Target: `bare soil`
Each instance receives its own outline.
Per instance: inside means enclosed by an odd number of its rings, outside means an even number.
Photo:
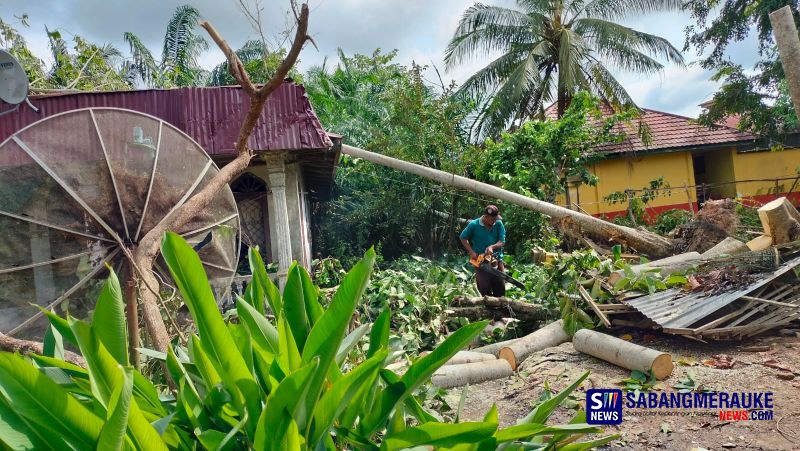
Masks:
[[[800,350],[800,338],[780,335],[776,332],[743,342],[703,343],[669,335],[646,333],[640,331],[615,329],[610,333],[643,345],[672,354],[676,367],[670,377],[654,385],[654,391],[678,391],[673,386],[688,374],[692,375],[697,390],[708,389],[716,391],[772,391],[774,398],[774,419],[770,421],[720,421],[717,410],[697,411],[697,416],[677,416],[661,411],[649,416],[636,416],[636,409],[623,408],[624,418],[620,426],[605,426],[605,434],[620,434],[620,438],[603,448],[618,450],[726,450],[800,450]],[[585,390],[591,388],[621,388],[620,382],[630,376],[629,371],[575,351],[570,342],[541,351],[528,358],[515,376],[470,387],[462,416],[465,420],[479,421],[493,404],[497,404],[501,426],[508,426],[525,416],[542,393],[546,382],[553,391],[561,390],[587,370],[592,373],[575,394],[573,403],[585,407]],[[563,405],[551,417],[549,424],[566,424],[574,415],[574,408]],[[455,398],[449,405],[457,405],[462,389],[452,389],[447,396]],[[724,369],[727,358],[733,359],[733,367]]]

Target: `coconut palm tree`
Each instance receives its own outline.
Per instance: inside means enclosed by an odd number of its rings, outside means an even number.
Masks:
[[[161,59],[157,61],[138,36],[130,32],[124,32],[124,39],[130,47],[132,59],[128,67],[129,72],[145,85],[151,87],[162,88],[174,86],[189,86],[204,85],[209,73],[198,65],[197,60],[200,54],[208,48],[208,42],[195,31],[200,18],[200,12],[189,4],[177,7],[167,26],[163,42]]]
[[[664,38],[632,29],[616,22],[627,17],[662,10],[679,10],[682,0],[517,0],[518,9],[476,3],[465,11],[446,50],[445,61],[447,68],[451,69],[475,57],[500,54],[485,67],[470,77],[460,89],[465,94],[491,93],[489,99],[484,104],[478,129],[481,136],[497,133],[512,121],[520,121],[542,113],[545,105],[556,102],[558,117],[562,115],[571,97],[579,90],[587,90],[613,106],[633,105],[632,98],[611,72],[611,68],[645,74],[658,73],[664,66],[657,58],[683,65],[683,58],[680,52]]]

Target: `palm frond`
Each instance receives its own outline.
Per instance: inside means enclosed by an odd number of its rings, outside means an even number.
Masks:
[[[583,11],[586,17],[592,17],[604,19],[620,19],[640,14],[644,14],[662,11],[681,11],[683,4],[683,0],[592,0],[586,4]]]
[[[208,48],[208,44],[203,37],[195,32],[200,16],[199,10],[189,5],[182,5],[177,8],[168,24],[163,44],[161,65],[164,71],[173,74],[178,78],[184,78],[197,69],[197,59],[202,52]]]
[[[667,39],[654,35],[638,31],[606,20],[593,18],[583,18],[574,22],[574,30],[579,34],[599,53],[605,56],[616,53],[620,50],[631,50],[646,53],[657,58],[662,58],[668,62],[684,65],[684,58],[680,51],[671,44]],[[631,52],[622,52],[621,56],[623,61],[617,61],[621,68],[638,71],[635,64],[628,68],[624,63],[624,57]]]
[[[594,59],[584,70],[585,74],[589,81],[589,91],[594,95],[614,106],[627,107],[636,107],[635,103],[630,95],[627,91],[611,73],[607,70],[603,64]]]
[[[515,45],[529,43],[535,40],[537,35],[536,31],[542,26],[543,21],[519,11],[512,9],[482,4],[478,3],[467,9],[463,15],[445,52],[444,62],[447,69],[464,62],[477,53],[490,53],[496,51],[501,51],[505,52]],[[539,18],[546,20],[544,16]]]
[[[125,42],[129,45],[131,54],[131,62],[128,68],[128,75],[141,80],[145,85],[153,87],[160,87],[160,71],[159,66],[156,62],[151,53],[143,43],[138,36],[130,32],[125,32],[123,36]]]

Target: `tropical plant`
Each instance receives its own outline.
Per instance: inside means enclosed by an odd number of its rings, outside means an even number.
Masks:
[[[612,68],[644,74],[655,74],[664,67],[656,58],[683,65],[682,55],[666,39],[621,25],[618,21],[636,15],[661,10],[678,10],[683,2],[678,0],[612,1],[600,0],[518,0],[516,9],[477,3],[465,11],[446,50],[445,63],[449,69],[476,57],[500,55],[468,79],[460,91],[475,93],[491,93],[491,98],[485,102],[478,129],[480,136],[494,135],[513,121],[520,122],[535,115],[540,115],[549,103],[556,102],[556,115],[561,117],[573,95],[580,90],[588,91],[612,105],[634,105],[630,95],[608,69]]]
[[[730,117],[736,118],[736,127],[776,140],[776,146],[782,142],[785,133],[796,130],[798,123],[785,81],[783,70],[772,35],[772,26],[768,14],[785,6],[790,6],[796,23],[800,23],[799,1],[791,0],[690,0],[683,6],[690,14],[695,23],[687,27],[684,51],[694,47],[701,58],[700,64],[704,69],[717,71],[711,80],[722,82],[722,86],[707,105],[707,109],[699,116],[699,123],[710,126],[725,122]],[[745,39],[753,33],[757,33],[759,58],[752,68],[747,68],[733,59],[727,51],[730,45]]]
[[[258,84],[263,84],[269,81],[275,73],[277,68],[286,56],[286,50],[281,48],[272,52],[262,40],[248,40],[240,49],[235,52],[241,61],[252,82]],[[222,86],[237,85],[236,81],[230,73],[229,64],[225,61],[214,67],[211,72],[207,82],[211,86]],[[302,82],[302,75],[293,67],[288,76],[298,83]]]
[[[53,63],[45,77],[48,88],[87,90],[126,90],[132,88],[132,84],[125,69],[121,52],[111,44],[97,45],[89,42],[79,36],[73,36],[74,44],[72,52],[60,31],[51,31],[46,29]]]
[[[586,378],[588,372],[559,394],[542,403],[517,425],[499,430],[497,411],[493,408],[481,422],[441,423],[421,406],[413,394],[435,371],[478,333],[485,323],[470,324],[455,332],[430,354],[413,362],[402,377],[384,368],[392,359],[389,347],[390,310],[384,310],[372,327],[366,359],[358,364],[344,364],[351,349],[368,330],[364,325],[346,335],[350,320],[368,281],[375,257],[371,251],[347,274],[327,309],[323,309],[309,275],[295,264],[289,270],[283,296],[267,276],[257,251],[250,251],[255,281],[237,304],[238,322],[224,323],[198,256],[179,235],[168,233],[163,242],[162,253],[194,319],[199,334],[192,336],[186,349],[175,345],[164,355],[149,353],[163,360],[177,389],[163,394],[128,363],[124,306],[119,282],[112,272],[101,294],[91,323],[46,312],[51,322],[43,356],[0,353],[0,440],[10,449],[196,449],[198,444],[207,449],[339,449],[344,446],[365,449],[396,449],[418,446],[462,447],[479,444],[478,449],[493,449],[502,444],[514,449],[548,448],[583,449],[611,441],[614,435],[583,443],[573,443],[575,434],[600,432],[581,421],[561,426],[544,426],[552,411]],[[64,340],[77,346],[86,361],[86,369],[61,360]],[[266,318],[267,304],[275,317],[274,323]],[[406,416],[414,419],[416,426],[408,426]]]
[[[201,53],[208,49],[208,44],[204,38],[195,31],[200,18],[200,12],[191,5],[183,5],[177,7],[167,25],[163,41],[161,59],[157,61],[138,36],[130,32],[125,32],[123,36],[125,41],[130,46],[131,58],[127,69],[133,77],[149,87],[164,88],[175,86],[191,86],[204,85],[209,73],[199,66],[197,60]]]
[[[6,50],[19,61],[28,76],[31,87],[38,88],[46,87],[45,78],[45,66],[43,61],[32,53],[27,46],[27,42],[15,27],[18,23],[24,27],[29,27],[28,15],[23,15],[17,18],[17,22],[12,23],[8,23],[0,19],[0,47]]]

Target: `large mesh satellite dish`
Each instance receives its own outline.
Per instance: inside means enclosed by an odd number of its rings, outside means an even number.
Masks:
[[[41,333],[39,309],[29,304],[65,310],[76,316],[86,316],[92,310],[108,264],[122,275],[127,266],[121,247],[134,244],[208,182],[219,170],[201,147],[177,128],[156,118],[134,111],[110,108],[91,108],[72,111],[48,117],[21,130],[0,145],[0,333],[13,334],[26,330],[25,336]],[[227,185],[204,211],[177,232],[199,247],[199,253],[211,280],[219,287],[229,287],[237,265],[239,248],[239,223],[236,203]]]
[[[11,54],[4,50],[0,50],[0,100],[13,105],[17,105],[23,102],[27,98],[29,88],[27,75],[21,65]]]

